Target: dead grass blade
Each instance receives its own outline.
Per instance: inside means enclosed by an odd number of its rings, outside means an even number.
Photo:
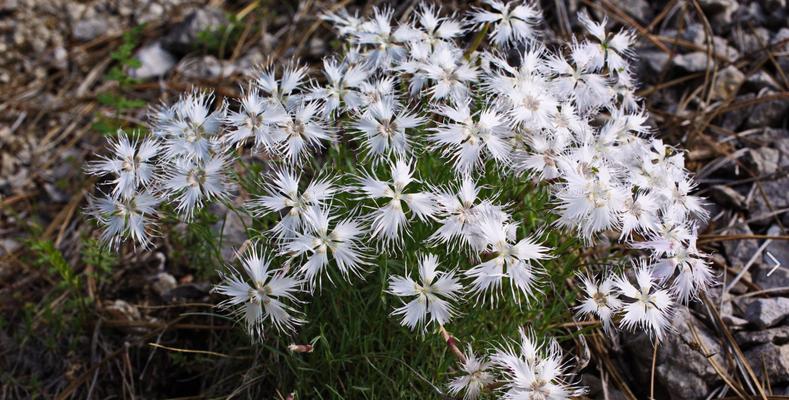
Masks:
[[[703,292],[700,297],[706,306],[708,312],[713,318],[718,328],[723,334],[727,344],[730,346],[736,358],[735,359],[737,365],[743,370],[743,374],[755,388],[755,390],[762,400],[767,400],[766,394],[748,361],[742,352],[739,346],[717,310],[714,305]]]
[[[713,357],[715,355],[710,353],[705,344],[700,339],[695,324],[691,323],[689,326],[695,341],[695,344],[699,347],[701,354],[705,357],[716,372],[726,384],[728,386],[733,390],[742,398],[747,397],[743,388],[733,380],[717,362]]]

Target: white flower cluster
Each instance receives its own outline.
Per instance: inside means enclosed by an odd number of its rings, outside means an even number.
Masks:
[[[216,291],[230,297],[224,305],[237,306],[251,333],[260,337],[265,319],[285,330],[300,324],[297,293],[309,293],[336,269],[345,280],[365,272],[375,250],[417,261],[418,273],[389,277],[389,292],[404,302],[392,312],[409,328],[447,324],[458,312],[457,303],[471,297],[474,304],[495,303],[508,289],[517,303],[540,292],[541,263],[556,256],[541,241],[543,230],[521,236],[510,206],[480,195],[484,176],[533,178],[550,188],[557,221],[547,228],[574,231],[587,245],[606,235],[645,254],[634,263],[636,287],[625,272],[605,271],[599,281],[585,276],[582,281],[587,297],[577,311],[598,316],[606,330],[616,326],[642,329],[662,338],[673,302],[687,302],[711,283],[712,275],[704,255],[696,247],[696,221],[706,217],[700,199],[689,194],[695,186],[684,167],[684,155],[651,136],[646,115],[633,91],[635,84],[629,64],[634,37],[629,31],[611,32],[585,14],[578,17],[591,39],[576,38],[562,48],[548,49],[538,39],[541,12],[530,4],[486,0],[489,9],[474,9],[462,18],[423,4],[407,23],[396,24],[391,9],[375,9],[370,19],[343,11],[325,15],[346,42],[343,56],[324,60],[322,77],[309,77],[307,68],[295,64],[257,71],[237,104],[215,106],[211,93],[193,92],[155,113],[149,138],[133,142],[122,133],[113,145],[115,156],[90,165],[88,173],[111,176],[112,191],[95,199],[92,211],[105,228],[104,239],[114,244],[126,237],[148,247],[160,204],[167,203],[186,221],[209,202],[229,200],[232,190],[230,174],[237,148],[248,148],[272,162],[262,184],[264,195],[254,198],[246,207],[253,216],[275,215],[279,220],[263,240],[275,250],[270,256],[254,251],[240,256],[248,279],[233,270]],[[557,346],[540,347],[524,332],[519,352],[506,346],[490,360],[507,371],[511,383],[505,384],[506,398],[566,398],[577,391],[560,377],[564,371]],[[441,247],[464,255],[470,264],[453,266],[443,264],[440,256],[403,248],[418,227],[432,232],[419,247]],[[333,150],[351,152],[358,171],[351,175],[311,168]],[[436,182],[416,168],[425,163],[452,170],[450,182]],[[467,387],[467,395],[477,392],[489,375],[475,372],[472,378],[454,381],[451,388]],[[488,364],[468,356],[465,369],[478,370]],[[489,32],[487,50],[476,50],[483,33]],[[272,270],[273,256],[286,258],[280,269]],[[470,34],[477,35],[471,48],[462,47]],[[542,397],[527,394],[536,389]]]
[[[496,387],[500,390],[500,399],[538,399],[543,400],[576,398],[584,394],[585,390],[576,383],[568,379],[568,364],[563,355],[561,347],[553,340],[541,344],[531,332],[521,328],[518,341],[508,341],[494,350],[489,357],[475,355],[469,345],[461,362],[459,375],[449,382],[449,391],[453,394],[464,393],[464,400],[476,399],[484,390]]]

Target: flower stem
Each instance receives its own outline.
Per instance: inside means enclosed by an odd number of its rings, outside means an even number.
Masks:
[[[463,352],[458,348],[457,344],[457,340],[445,329],[443,325],[439,325],[439,332],[449,348],[458,360],[458,361],[462,363],[466,361],[466,358]]]
[[[469,60],[471,56],[479,47],[482,41],[487,33],[489,26],[490,25],[486,23],[483,27],[475,36],[471,44],[464,54],[464,59]]]

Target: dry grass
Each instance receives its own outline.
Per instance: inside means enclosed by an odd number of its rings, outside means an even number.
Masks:
[[[212,312],[212,300],[199,284],[206,267],[187,255],[186,242],[168,242],[157,252],[142,255],[125,246],[116,259],[100,261],[107,256],[85,242],[94,235],[94,227],[81,216],[87,195],[93,191],[94,181],[80,173],[83,161],[92,159],[103,141],[95,123],[110,118],[124,128],[142,127],[146,109],[119,110],[100,102],[100,94],[108,91],[150,104],[173,98],[194,86],[210,89],[222,97],[238,98],[240,74],[228,78],[193,80],[173,72],[162,81],[134,83],[121,87],[105,78],[113,64],[112,51],[124,43],[123,36],[104,35],[86,43],[71,43],[68,49],[73,65],[40,78],[18,75],[2,89],[3,162],[24,153],[30,156],[18,166],[29,171],[24,183],[0,199],[0,235],[23,244],[0,255],[0,377],[0,398],[22,398],[37,394],[56,399],[100,397],[113,393],[128,399],[143,393],[165,396],[180,393],[201,393],[207,396],[255,396],[264,384],[275,385],[280,377],[261,375],[271,370],[259,365],[261,361],[282,363],[277,366],[297,376],[312,366],[302,362],[284,362],[275,345],[228,349],[224,341],[242,342],[230,322]],[[755,182],[770,211],[774,209],[760,186],[761,177],[733,156],[735,149],[717,138],[739,136],[714,122],[724,115],[769,101],[789,99],[786,73],[779,68],[774,50],[785,43],[766,45],[733,61],[720,57],[710,39],[703,46],[658,34],[660,24],[671,15],[700,22],[709,34],[711,27],[698,2],[670,0],[648,25],[641,24],[610,1],[583,0],[583,4],[606,13],[615,21],[634,30],[645,41],[672,58],[684,50],[705,51],[711,61],[705,71],[675,76],[666,70],[640,90],[664,140],[682,145],[689,151],[691,167],[699,170],[716,157],[730,157]],[[331,4],[318,1],[300,2],[298,7],[256,0],[238,2],[226,7],[242,27],[235,42],[221,41],[218,51],[232,62],[260,43],[265,32],[273,46],[265,51],[271,63],[296,58],[308,63],[317,61],[308,48],[312,38],[332,35],[315,16],[321,11],[343,7],[351,0]],[[707,356],[718,375],[740,398],[787,399],[769,394],[770,382],[760,382],[713,304],[704,298],[708,318],[724,346],[727,362],[724,366]],[[550,327],[571,336],[577,349],[589,351],[604,380],[609,380],[629,399],[636,399],[644,391],[634,390],[612,355],[607,338],[581,322]],[[782,91],[742,102],[732,97],[714,101],[711,94],[721,68],[734,65],[748,76],[766,70],[782,87]],[[179,304],[161,304],[147,278],[159,272],[166,259],[169,272],[193,289]],[[77,287],[63,287],[60,276],[41,264],[27,242],[50,242],[82,283]],[[713,227],[700,237],[699,244],[712,250],[722,241],[753,239],[789,240],[789,235],[726,235]],[[546,4],[549,22],[560,35],[567,36],[571,25],[564,1]],[[415,375],[411,372],[376,371],[371,359],[342,360],[338,353],[336,363],[369,363],[372,367],[365,370],[381,381]],[[140,35],[143,42],[163,35],[165,22],[146,25]],[[681,89],[682,99],[675,111],[660,102],[664,93]],[[417,377],[407,388],[429,392],[434,377]],[[416,3],[410,0],[397,5],[397,15],[408,16]],[[455,357],[462,357],[450,334],[444,331],[444,340]],[[393,342],[386,344],[403,346],[415,359],[421,350],[405,343]],[[427,338],[431,349],[445,353],[444,342]],[[764,294],[761,288],[743,278],[755,297]],[[52,189],[67,196],[64,202],[52,202]],[[737,274],[729,265],[714,264],[723,271]],[[699,352],[709,356],[709,350],[697,339]],[[86,251],[98,252],[98,258],[85,257]],[[321,392],[333,394],[334,383]],[[783,228],[778,214],[772,219]],[[126,307],[114,303],[123,298]]]

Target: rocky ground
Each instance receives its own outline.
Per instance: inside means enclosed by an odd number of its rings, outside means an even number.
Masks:
[[[331,32],[315,18],[318,13],[336,5],[318,2],[287,3],[168,0],[116,0],[75,2],[66,0],[6,0],[0,4],[0,277],[0,366],[2,379],[0,398],[25,397],[31,376],[42,380],[42,394],[72,394],[97,381],[97,369],[89,366],[139,337],[157,332],[168,316],[164,312],[132,306],[136,300],[153,298],[157,304],[206,301],[208,285],[181,255],[164,249],[149,256],[135,256],[127,249],[121,258],[122,267],[104,280],[89,280],[89,298],[98,300],[97,314],[128,336],[113,339],[108,348],[95,348],[99,332],[74,346],[93,345],[90,352],[71,349],[61,358],[20,345],[9,323],[17,324],[26,309],[46,303],[57,313],[59,301],[40,294],[55,285],[53,278],[30,262],[30,238],[49,240],[78,272],[86,271],[84,239],[93,229],[79,214],[93,183],[80,172],[83,161],[93,158],[107,130],[142,126],[147,109],[140,105],[173,98],[194,85],[213,89],[223,96],[237,96],[237,82],[252,65],[297,57],[309,64],[331,49]],[[786,227],[789,222],[789,117],[789,32],[786,0],[674,0],[652,4],[644,0],[544,2],[551,37],[566,35],[579,8],[584,7],[638,32],[641,90],[660,138],[687,148],[687,159],[699,182],[699,192],[708,198],[711,219],[701,230],[699,246],[710,252],[721,283],[701,301],[677,310],[674,335],[658,347],[653,377],[653,345],[643,337],[587,338],[593,360],[583,376],[593,398],[645,398],[654,379],[655,398],[687,399],[728,398],[749,394],[789,396],[789,248]],[[30,312],[32,331],[41,333],[42,312]],[[413,2],[400,2],[397,10],[409,10]]]

